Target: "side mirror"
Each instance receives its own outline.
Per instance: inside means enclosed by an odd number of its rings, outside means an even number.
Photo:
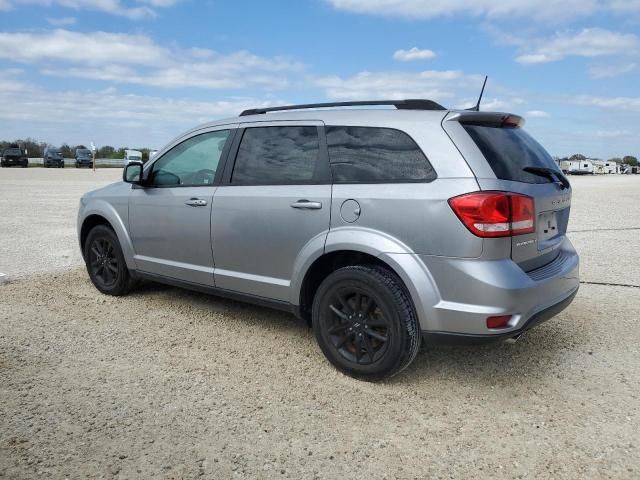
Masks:
[[[143,167],[143,163],[138,161],[134,161],[129,163],[124,166],[123,175],[123,181],[127,183],[137,184],[141,184],[142,179]]]

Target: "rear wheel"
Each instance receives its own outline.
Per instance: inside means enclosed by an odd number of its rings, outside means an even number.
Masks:
[[[315,295],[312,309],[314,333],[321,349],[330,362],[343,373],[366,380],[377,380],[395,375],[404,369],[413,361],[420,347],[421,334],[413,306],[399,278],[388,270],[374,266],[350,266],[335,271],[324,280]]]
[[[22,168],[28,168],[28,161],[24,161],[22,164]]]
[[[132,279],[130,275],[117,237],[111,228],[104,225],[98,225],[89,232],[84,247],[84,258],[90,278],[96,288],[101,292],[110,295],[118,296],[127,294],[130,290],[132,285]]]

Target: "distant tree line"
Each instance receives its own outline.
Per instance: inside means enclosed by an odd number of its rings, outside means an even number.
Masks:
[[[11,145],[16,144],[27,150],[29,157],[35,158],[42,157],[47,144],[28,137],[24,140],[6,141],[0,141],[0,152]],[[124,151],[128,149],[137,150],[142,153],[142,159],[145,163],[149,158],[150,148],[134,148],[124,147],[116,148],[112,146],[106,145],[99,148],[96,152],[96,158],[111,159],[124,159]],[[69,145],[65,143],[59,146],[62,153],[65,158],[74,158],[76,148],[88,148],[83,145]],[[628,155],[621,158],[616,156],[607,160],[611,162],[622,163],[633,166],[637,166],[640,164],[636,156]],[[583,160],[591,158],[579,153],[567,157],[557,158],[559,161],[565,160]]]
[[[639,162],[637,158],[631,155],[628,155],[621,158],[619,157],[613,157],[606,160],[609,162],[621,163],[626,164],[632,166],[638,166]],[[586,156],[580,153],[569,156],[571,157],[566,157],[556,158],[560,161],[570,161],[568,160],[579,161],[584,160],[591,157]]]
[[[42,157],[45,149],[49,145],[45,142],[41,142],[29,137],[12,141],[0,141],[0,152],[12,145],[17,145],[27,150],[29,157],[34,158]],[[96,150],[96,158],[111,159],[124,159],[124,151],[128,149],[137,150],[141,152],[143,161],[147,161],[149,157],[150,148],[136,148],[122,147],[117,149],[112,146],[105,145]],[[75,150],[79,148],[89,148],[84,145],[70,145],[65,143],[61,145],[52,145],[58,147],[65,158],[75,158]]]

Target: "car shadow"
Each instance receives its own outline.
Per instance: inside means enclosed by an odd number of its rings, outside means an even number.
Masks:
[[[408,385],[429,380],[437,381],[473,383],[488,386],[530,375],[536,378],[544,378],[544,371],[551,375],[558,375],[557,365],[562,364],[567,353],[576,350],[581,350],[581,339],[579,332],[571,331],[571,319],[562,314],[551,321],[529,331],[515,344],[500,342],[483,345],[469,345],[451,346],[424,344],[413,363],[402,373],[384,382],[390,385],[399,384]],[[231,316],[239,322],[245,322],[253,328],[280,329],[288,335],[315,343],[313,332],[303,321],[288,313],[252,304],[151,282],[144,282],[131,295],[152,296],[156,301],[172,303],[181,302],[200,309]]]
[[[395,383],[410,383],[427,378],[445,378],[454,382],[463,381],[467,383],[482,384],[486,386],[500,384],[527,376],[544,381],[545,376],[556,376],[560,374],[562,366],[572,357],[572,352],[586,350],[581,346],[587,343],[587,338],[583,343],[578,332],[568,330],[572,328],[570,323],[557,318],[526,333],[514,344],[499,342],[483,345],[466,345],[458,346],[426,345],[406,371],[389,381]]]

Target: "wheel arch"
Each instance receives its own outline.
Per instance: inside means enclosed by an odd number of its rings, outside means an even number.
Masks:
[[[112,206],[106,202],[100,201],[101,206],[94,204],[90,209],[86,209],[78,229],[78,238],[80,245],[81,252],[84,258],[84,247],[86,239],[91,229],[98,225],[104,225],[110,228],[115,232],[121,247],[128,270],[135,270],[134,255],[133,246],[122,218]]]
[[[392,272],[401,280],[409,295],[422,328],[426,330],[431,310],[439,301],[440,295],[432,275],[420,258],[406,245],[394,237],[368,228],[344,227],[330,230],[323,248],[318,248],[311,254],[306,254],[306,262],[300,262],[292,277],[290,302],[296,307],[297,312],[307,323],[311,324],[310,306],[317,288],[328,274],[343,266],[368,264],[380,266]]]

